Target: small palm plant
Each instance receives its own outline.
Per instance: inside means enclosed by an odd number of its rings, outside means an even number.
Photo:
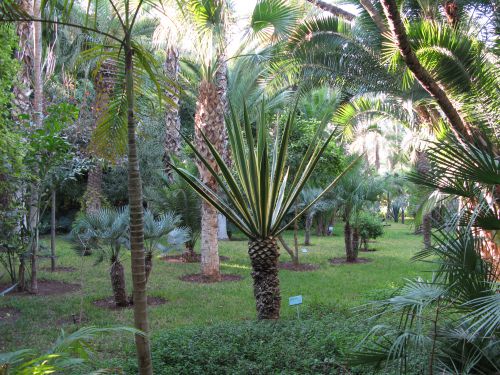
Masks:
[[[72,231],[73,237],[77,237],[89,242],[95,242],[99,251],[99,262],[106,259],[111,263],[110,276],[114,298],[116,305],[122,307],[128,305],[128,301],[125,286],[125,279],[124,268],[120,260],[122,249],[128,244],[129,212],[128,207],[123,207],[118,209],[106,208],[84,214],[76,222]]]
[[[159,215],[155,217],[154,213],[150,210],[145,210],[144,215],[144,231],[145,249],[146,253],[145,257],[146,275],[146,280],[148,280],[153,265],[152,262],[153,252],[157,249],[163,252],[167,252],[174,247],[183,244],[189,240],[190,236],[190,232],[188,228],[178,227],[181,221],[181,217],[169,212]],[[166,241],[167,245],[162,244],[162,240]]]
[[[233,159],[233,172],[224,161],[221,155],[203,133],[201,133],[218,168],[213,168],[190,141],[184,137],[187,143],[223,191],[225,195],[219,194],[185,169],[173,166],[174,170],[203,198],[229,219],[244,233],[249,237],[248,250],[252,266],[257,313],[259,319],[279,319],[281,300],[278,273],[278,251],[277,236],[306,211],[327,191],[333,187],[340,176],[335,180],[289,222],[284,224],[283,220],[303,189],[326,147],[333,137],[333,132],[322,142],[323,127],[319,129],[294,176],[289,176],[286,164],[290,134],[295,118],[295,108],[291,110],[281,134],[276,134],[274,145],[270,147],[268,140],[269,131],[264,109],[256,122],[256,137],[245,105],[242,125],[232,108],[226,122]]]

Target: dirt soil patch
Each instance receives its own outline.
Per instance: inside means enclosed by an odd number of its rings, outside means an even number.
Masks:
[[[16,289],[8,293],[7,296],[43,296],[60,295],[73,292],[78,290],[82,287],[78,284],[67,283],[62,281],[50,280],[46,280],[42,279],[38,281],[38,293],[35,295],[29,292],[18,292]],[[0,291],[7,289],[11,284],[0,284]]]
[[[309,263],[302,264],[302,263],[297,265],[292,262],[281,262],[283,263],[279,263],[279,268],[282,269],[301,272],[312,271],[319,269],[319,265],[315,264],[307,264]]]
[[[56,266],[54,272],[75,272],[77,269],[74,267]],[[46,266],[48,267],[41,267],[41,270],[51,272],[51,267]]]
[[[161,257],[161,259],[167,262],[172,263],[200,263],[201,261],[201,255],[199,254],[195,254],[195,256],[190,258],[187,258],[182,254],[178,255],[168,255]],[[226,256],[220,256],[220,261],[228,261],[230,258]]]
[[[102,299],[96,300],[92,302],[95,306],[112,310],[119,310],[133,307],[133,304],[129,304],[126,306],[121,307],[115,305],[114,297],[110,296]],[[156,306],[166,304],[167,300],[161,297],[152,296],[148,296],[147,299],[148,306]]]
[[[242,276],[234,274],[222,274],[221,276],[221,280],[214,280],[214,279],[201,274],[189,274],[187,275],[181,276],[179,279],[183,281],[195,283],[204,283],[202,284],[221,282],[227,282],[238,281],[242,279]]]
[[[14,323],[21,316],[21,312],[18,309],[10,307],[0,307],[0,324],[7,324]]]
[[[355,262],[347,262],[346,258],[334,258],[329,260],[331,264],[335,265],[348,264],[359,264],[368,263],[374,261],[371,259],[358,257]]]

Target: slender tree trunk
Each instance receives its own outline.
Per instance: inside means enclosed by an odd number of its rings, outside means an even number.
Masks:
[[[147,251],[145,255],[145,265],[146,279],[146,283],[148,282],[150,274],[152,270],[153,266],[153,255],[152,251]]]
[[[379,172],[381,166],[380,159],[379,140],[379,138],[377,134],[375,136],[375,167],[378,173],[378,170]]]
[[[131,48],[130,39],[127,38],[125,42],[125,59],[126,91],[128,110],[127,122],[128,128],[128,189],[130,213],[130,241],[133,290],[134,312],[134,322],[135,327],[145,333],[146,336],[135,335],[135,339],[139,366],[139,375],[151,375],[153,371],[152,368],[151,355],[148,332],[146,277],[145,262],[142,190],[142,186],[136,142],[134,109],[135,105],[133,71],[133,51]]]
[[[363,239],[364,249],[366,251],[368,251],[368,239],[366,238]]]
[[[278,238],[283,247],[287,252],[290,256],[293,263],[294,255],[294,250],[289,246],[288,245],[285,241],[281,235],[277,237]]]
[[[165,129],[164,158],[165,171],[170,181],[173,181],[173,172],[170,166],[172,156],[178,157],[180,154],[181,145],[180,128],[181,124],[180,119],[180,112],[179,89],[174,85],[178,83],[178,78],[180,70],[179,61],[179,50],[175,47],[169,47],[166,51],[166,59],[164,65],[164,71],[174,83],[166,93],[170,100],[174,104],[167,104],[167,108],[165,114]]]
[[[294,221],[294,250],[293,263],[294,265],[298,265],[299,263],[299,256],[298,233],[298,221],[296,218]],[[298,211],[296,206],[295,209],[295,215],[297,215]]]
[[[183,254],[184,259],[188,262],[190,262],[194,260],[196,258],[196,254],[194,250],[193,246],[191,242],[187,242],[185,245],[185,250]]]
[[[20,260],[18,272],[18,283],[17,290],[21,292],[25,291],[26,289],[26,280],[25,271],[26,267],[25,263],[25,259],[24,255],[20,255]]]
[[[319,0],[306,0],[309,2],[314,5],[318,8],[324,11],[328,12],[337,17],[339,17],[349,21],[353,21],[355,19],[355,15],[352,14],[340,8],[325,1]]]
[[[381,33],[382,34],[383,34],[389,31],[383,19],[383,18],[375,7],[370,0],[361,0],[359,1],[362,6],[367,12]]]
[[[254,294],[256,301],[256,306],[258,319],[278,319],[280,315],[280,309],[281,301],[279,280],[278,273],[278,263],[279,253],[276,238],[270,237],[264,239],[255,239],[249,241],[249,254],[253,270],[252,275],[254,283]]]
[[[116,306],[120,307],[124,307],[128,305],[128,302],[125,285],[125,277],[124,268],[122,264],[118,260],[114,260],[111,265],[110,272],[110,276],[112,287],[114,299]]]
[[[403,225],[405,222],[405,211],[403,208],[401,211],[401,221]]]
[[[51,193],[51,272],[54,272],[56,267],[56,192],[54,188]]]
[[[321,215],[317,215],[316,220],[316,236],[320,236],[321,234],[321,216],[323,215],[319,214]]]
[[[481,134],[474,134],[470,127],[462,118],[459,113],[450,100],[447,94],[438,84],[428,71],[423,67],[412,49],[395,0],[380,0],[388,21],[389,27],[395,39],[401,55],[407,66],[421,85],[436,101],[445,115],[448,119],[455,134],[466,138],[474,143],[479,139],[483,145],[487,144]]]
[[[308,214],[306,217],[305,228],[305,232],[304,245],[306,245],[307,246],[311,244],[310,239],[310,234],[313,221],[313,216]]]

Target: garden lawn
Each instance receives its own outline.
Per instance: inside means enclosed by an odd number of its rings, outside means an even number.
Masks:
[[[354,308],[374,299],[388,295],[387,289],[394,289],[402,284],[403,279],[419,275],[428,275],[423,272],[431,267],[424,264],[411,262],[410,258],[421,248],[421,236],[412,235],[412,227],[393,223],[385,229],[385,234],[369,246],[378,250],[374,252],[360,252],[360,257],[369,258],[372,262],[361,264],[330,265],[329,258],[345,256],[342,226],[335,226],[334,237],[312,237],[312,245],[307,247],[308,253],[300,253],[300,262],[318,264],[320,269],[310,272],[280,271],[282,298],[282,320],[296,320],[296,309],[288,306],[288,297],[303,294],[301,313],[304,317],[321,316],[315,312],[342,312],[342,317]],[[25,348],[47,349],[60,333],[61,329],[70,331],[75,329],[71,316],[79,313],[81,305],[86,320],[82,325],[105,326],[133,326],[133,313],[131,309],[111,310],[96,307],[92,301],[112,295],[108,271],[109,265],[104,262],[96,264],[97,254],[85,257],[78,256],[63,237],[59,237],[57,242],[58,266],[78,268],[73,273],[40,271],[40,279],[50,279],[83,284],[81,291],[58,296],[12,296],[0,297],[0,307],[11,307],[20,311],[20,315],[15,322],[0,321],[0,353]],[[252,321],[256,317],[246,240],[220,242],[220,254],[231,258],[221,263],[221,272],[242,275],[241,281],[210,284],[197,284],[180,281],[179,276],[199,272],[199,264],[174,264],[155,258],[148,288],[150,295],[165,298],[168,302],[163,305],[151,307],[149,311],[150,328],[153,334],[174,328],[204,326],[222,322]],[[97,347],[103,358],[119,357],[128,352],[133,341],[131,337],[108,336],[98,340]],[[131,290],[130,255],[124,250],[123,262],[126,266],[127,288]],[[284,236],[289,244],[293,244],[293,232],[287,231]],[[50,266],[49,258],[41,258],[40,267]],[[281,261],[290,261],[289,255],[282,249]],[[345,329],[342,335],[349,335],[349,329]],[[299,238],[303,241],[302,231]]]

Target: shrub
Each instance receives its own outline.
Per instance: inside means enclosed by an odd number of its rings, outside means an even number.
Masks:
[[[206,327],[193,327],[164,331],[152,338],[152,351],[155,374],[271,374],[317,374],[336,373],[341,363],[341,352],[336,344],[338,337],[338,317],[329,316],[325,319],[280,321],[275,322],[253,321],[238,323],[221,323]],[[136,373],[135,363],[130,363],[126,373]]]
[[[376,215],[368,213],[361,213],[358,218],[357,223],[359,234],[364,245],[364,249],[368,251],[368,243],[367,245],[369,239],[375,239],[383,235],[383,225],[381,220]]]

